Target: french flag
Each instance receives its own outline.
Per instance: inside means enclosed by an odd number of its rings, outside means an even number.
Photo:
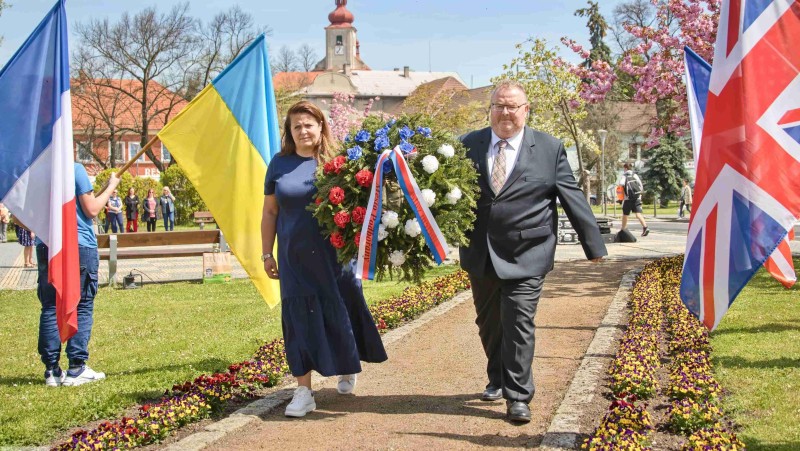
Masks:
[[[57,321],[61,340],[65,342],[77,332],[77,306],[80,299],[80,286],[71,107],[69,69],[68,34],[64,0],[60,0],[52,9],[0,72],[0,141],[0,198],[17,218],[37,235],[49,247],[49,269],[48,280],[56,290]]]
[[[684,55],[688,106],[695,164],[698,164],[705,113],[712,67],[706,61],[686,45]],[[797,280],[789,242],[795,238],[794,230],[790,230],[783,240],[764,263],[764,267],[774,278],[788,289],[796,283]]]

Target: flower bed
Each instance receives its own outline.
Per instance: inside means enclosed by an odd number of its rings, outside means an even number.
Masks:
[[[289,372],[282,339],[276,339],[261,346],[250,360],[229,366],[226,372],[216,373],[210,376],[202,375],[193,380],[174,385],[171,390],[167,390],[160,400],[154,403],[140,406],[135,417],[122,417],[114,421],[105,421],[93,430],[79,430],[73,434],[70,440],[57,445],[52,449],[59,450],[88,449],[111,449],[132,448],[158,442],[182,426],[202,420],[222,411],[229,401],[251,399],[258,388],[276,386]],[[373,304],[370,309],[380,331],[384,332],[418,316],[425,311],[451,298],[458,292],[470,288],[466,272],[461,271],[405,289],[402,294]]]
[[[650,434],[657,429],[669,431],[689,438],[681,445],[684,450],[729,450],[744,449],[744,445],[728,427],[717,404],[720,387],[713,375],[709,356],[711,349],[707,330],[683,305],[679,296],[679,291],[682,257],[673,257],[659,260],[646,266],[635,283],[631,295],[629,324],[615,357],[609,368],[609,389],[615,399],[598,427],[583,443],[582,449],[592,450],[625,449],[633,450],[650,449]],[[648,400],[658,396],[669,400],[668,414],[664,424],[653,426],[647,414],[647,404],[637,405],[637,400]],[[621,408],[631,413],[626,416],[618,415]],[[666,372],[666,377],[658,376]]]

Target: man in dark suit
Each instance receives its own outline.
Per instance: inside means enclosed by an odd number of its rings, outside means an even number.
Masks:
[[[481,399],[488,401],[506,399],[508,419],[517,422],[529,422],[531,417],[528,405],[534,394],[531,365],[534,353],[534,319],[545,276],[553,267],[557,237],[556,195],[579,237],[588,260],[599,261],[607,252],[594,216],[572,173],[563,144],[558,139],[525,126],[529,108],[524,88],[515,81],[503,81],[493,90],[490,109],[491,127],[471,132],[461,139],[479,174],[480,195],[477,204],[477,217],[470,238],[470,246],[460,248],[461,267],[469,273],[477,317],[476,322],[488,362],[487,369],[488,383]]]

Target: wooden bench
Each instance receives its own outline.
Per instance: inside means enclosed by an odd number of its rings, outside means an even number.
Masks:
[[[144,232],[117,234],[97,234],[98,248],[100,259],[109,261],[109,285],[114,284],[116,280],[117,260],[122,259],[183,257],[192,256],[201,256],[205,253],[217,250],[224,252],[229,250],[221,230],[199,231]]]
[[[199,225],[200,230],[203,230],[206,223],[215,223],[212,213],[207,211],[199,211],[193,213],[193,222]]]

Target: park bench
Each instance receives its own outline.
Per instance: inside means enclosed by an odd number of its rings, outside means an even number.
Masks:
[[[203,230],[206,223],[215,223],[215,221],[212,213],[208,211],[199,211],[193,213],[193,219],[194,223],[199,224],[200,230]]]
[[[221,230],[197,230],[193,231],[147,232],[116,234],[97,234],[98,247],[100,259],[109,261],[109,285],[114,284],[116,279],[117,263],[118,259],[141,259],[177,257],[200,256],[207,252],[219,251],[224,252],[229,250]]]

